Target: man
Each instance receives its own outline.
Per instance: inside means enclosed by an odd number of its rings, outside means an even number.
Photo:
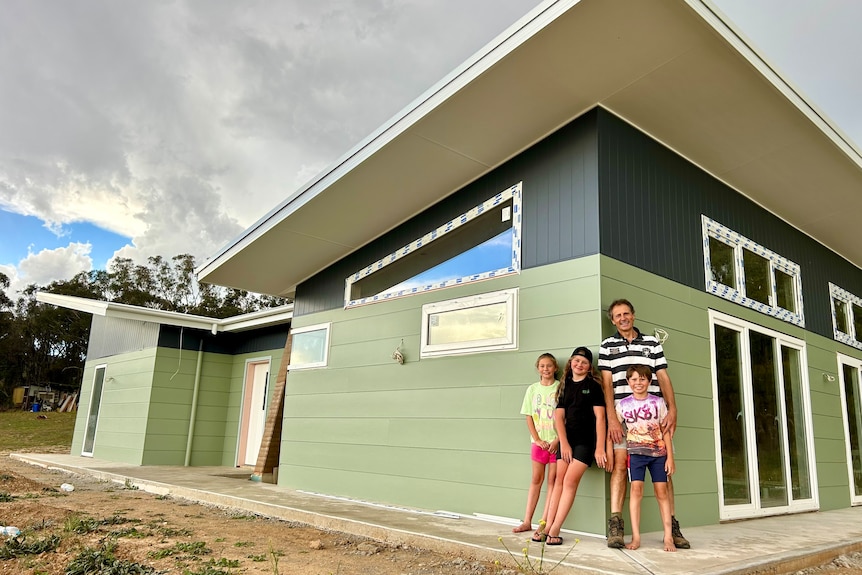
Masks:
[[[653,373],[648,392],[664,398],[668,408],[668,413],[665,423],[666,430],[673,436],[676,426],[677,412],[672,384],[667,371],[667,364],[661,344],[655,337],[643,334],[634,326],[635,312],[633,305],[627,299],[618,299],[611,303],[608,309],[608,317],[618,331],[612,336],[607,338],[601,343],[599,355],[599,366],[602,376],[602,384],[608,413],[615,413],[616,403],[633,393],[626,380],[626,369],[632,365],[648,365]],[[608,522],[608,547],[622,549],[625,545],[622,512],[627,486],[627,455],[624,432],[621,423],[614,417],[608,417],[608,435],[614,446],[613,457],[608,459],[611,473],[611,517]],[[681,533],[679,524],[675,517],[674,494],[672,481],[669,477],[668,484],[674,546],[688,550],[691,546]]]

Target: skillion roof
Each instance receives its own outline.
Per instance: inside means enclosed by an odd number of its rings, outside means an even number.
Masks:
[[[196,270],[201,281],[275,295],[290,296],[298,284],[498,166],[593,107],[600,106],[628,122],[861,268],[862,248],[855,231],[862,206],[862,158],[859,149],[766,62],[708,0],[549,0],[537,7],[301,189],[294,193]]]
[[[221,332],[237,332],[287,323],[293,318],[293,304],[271,308],[223,319],[213,318],[110,302],[44,292],[38,292],[36,296],[37,301],[65,308],[101,316],[157,323],[164,325],[210,330],[214,334]]]

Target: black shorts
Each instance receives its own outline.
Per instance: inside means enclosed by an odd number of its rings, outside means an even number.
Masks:
[[[571,445],[573,459],[577,460],[585,464],[589,467],[591,466],[594,460],[595,448],[587,445],[580,444],[580,445]],[[559,449],[556,456],[558,462],[562,461],[561,452]]]

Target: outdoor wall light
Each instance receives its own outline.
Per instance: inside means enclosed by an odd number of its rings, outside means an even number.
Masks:
[[[822,375],[823,381],[826,382],[830,383],[835,381],[836,377],[835,376],[825,372]]]
[[[396,347],[391,356],[392,359],[396,361],[399,365],[403,365],[405,358],[403,353],[401,350],[401,346],[403,346],[403,340],[402,338],[400,344]]]

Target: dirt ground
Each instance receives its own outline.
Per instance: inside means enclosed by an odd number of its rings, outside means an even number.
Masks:
[[[271,575],[420,575],[425,574],[466,575],[515,575],[507,566],[466,560],[421,549],[388,546],[341,533],[328,532],[301,525],[150,494],[118,484],[42,468],[11,459],[7,453],[0,453],[0,525],[19,527],[23,534],[12,541],[0,542],[0,575],[59,575],[165,573],[188,575],[266,574]],[[66,493],[59,488],[64,482],[74,485],[74,491]],[[95,570],[107,564],[107,571]]]
[[[302,525],[150,494],[120,485],[33,466],[9,458],[7,453],[0,453],[0,525],[15,526],[23,531],[19,537],[0,543],[0,575],[87,575],[94,572],[109,575],[135,575],[145,573],[167,573],[185,575],[267,574],[272,575],[433,575],[516,575],[512,565],[483,563],[415,548],[389,546],[344,534],[319,530]],[[862,575],[862,553],[842,556],[826,565],[801,571],[793,575]],[[74,492],[64,492],[59,488],[64,483],[74,484]]]

